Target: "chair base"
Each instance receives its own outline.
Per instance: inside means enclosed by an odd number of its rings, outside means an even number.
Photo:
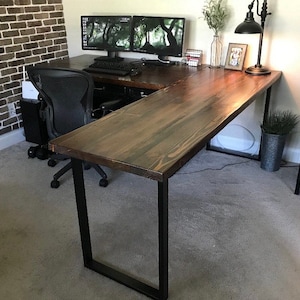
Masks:
[[[68,163],[56,173],[53,175],[53,179],[50,184],[51,188],[58,188],[60,185],[59,178],[60,178],[67,172],[72,169],[72,163],[70,162]],[[97,173],[102,177],[99,182],[99,186],[104,187],[106,187],[108,184],[107,175],[104,171],[99,165],[93,164],[87,164],[86,166],[85,164],[85,169],[89,169],[90,167],[96,170]],[[56,163],[56,162],[52,156],[48,162],[49,167],[50,166],[54,166]],[[54,154],[54,158],[55,156],[57,158],[59,155]],[[50,161],[54,161],[52,162],[50,164]],[[55,162],[55,164],[52,163]]]
[[[37,146],[33,146],[29,147],[29,148],[27,152],[29,158],[33,158],[37,157],[38,159],[43,160],[47,159],[49,156],[49,150],[47,149],[47,145],[39,145]]]

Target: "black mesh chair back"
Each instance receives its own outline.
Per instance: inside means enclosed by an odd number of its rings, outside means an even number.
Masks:
[[[94,83],[91,75],[83,71],[69,69],[37,66],[35,67],[28,67],[27,72],[30,80],[38,91],[41,99],[45,102],[44,115],[46,122],[48,135],[50,140],[74,130],[92,121],[91,115],[92,111],[94,90]],[[54,175],[51,183],[51,187],[55,188],[59,187],[59,183],[58,179],[69,170],[71,169],[71,163],[69,163]],[[98,185],[105,187],[108,183],[106,174],[99,165],[90,164],[102,177]],[[56,160],[67,158],[60,155],[53,155],[48,162],[48,166],[56,166]]]
[[[30,80],[38,90],[42,99],[47,103],[45,116],[49,138],[52,139],[61,135],[69,132],[90,122],[91,120],[91,115],[93,99],[94,84],[90,74],[82,71],[76,70],[58,68],[36,67],[28,68],[28,75]]]

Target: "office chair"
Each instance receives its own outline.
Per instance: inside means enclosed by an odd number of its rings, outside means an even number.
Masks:
[[[78,128],[92,121],[92,116],[91,118],[93,100],[94,84],[91,75],[83,71],[61,68],[52,68],[40,66],[26,68],[30,80],[36,88],[45,104],[43,112],[46,124],[48,135],[50,140],[60,136]],[[58,179],[71,169],[71,162],[69,162],[53,176],[51,183],[51,188],[58,188],[60,184]],[[93,164],[85,165],[85,169],[92,167],[97,171],[102,178],[99,182],[99,186],[106,187],[108,184],[107,176],[100,166]],[[48,166],[55,166],[57,161],[69,158],[69,156],[53,153],[48,162]]]

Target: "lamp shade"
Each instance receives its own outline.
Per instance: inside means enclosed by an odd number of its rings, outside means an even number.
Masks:
[[[236,27],[235,32],[235,33],[246,34],[263,33],[263,29],[261,25],[259,24],[254,20],[253,14],[250,10],[250,12],[248,12],[244,21]]]

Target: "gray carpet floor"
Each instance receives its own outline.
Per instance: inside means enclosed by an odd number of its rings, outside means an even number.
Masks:
[[[298,168],[290,166],[281,167],[279,171],[270,173],[260,169],[259,162],[239,157],[203,150],[169,180],[169,299],[184,300],[202,299],[215,300],[300,300],[300,197],[293,194]],[[62,181],[59,189],[50,189],[51,175],[61,167],[62,162],[53,168],[47,167],[47,161],[27,158],[29,143],[23,142],[0,151],[0,299],[43,300],[144,299],[148,298],[128,288],[83,267],[83,265],[72,179],[70,172]],[[107,188],[98,187],[99,176],[92,169],[85,172],[88,205],[94,257],[100,259],[152,284],[157,284],[157,187],[156,182],[133,175],[106,169],[110,182]]]

